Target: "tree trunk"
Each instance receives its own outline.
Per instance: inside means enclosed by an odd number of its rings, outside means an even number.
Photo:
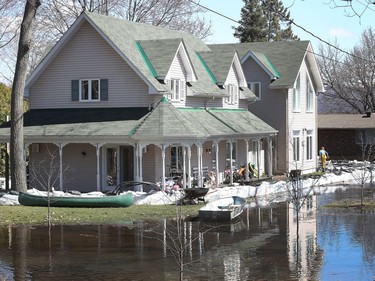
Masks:
[[[23,20],[21,26],[16,65],[12,90],[11,105],[11,127],[10,150],[11,176],[12,188],[18,191],[27,191],[26,174],[26,168],[24,156],[23,125],[23,99],[25,83],[26,79],[32,29],[32,25],[38,8],[42,3],[38,0],[28,0],[26,2]]]

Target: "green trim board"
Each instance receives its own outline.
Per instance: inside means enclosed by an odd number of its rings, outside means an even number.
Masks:
[[[204,60],[201,55],[197,52],[196,53],[196,54],[199,60],[202,64],[210,77],[212,82],[216,84],[218,82],[216,78]]]
[[[157,77],[157,74],[154,68],[146,54],[141,45],[139,41],[137,41],[136,44],[137,48],[139,51],[141,55],[151,74],[152,75],[155,77]]]

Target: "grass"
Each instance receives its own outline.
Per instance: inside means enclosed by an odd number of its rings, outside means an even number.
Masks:
[[[364,197],[363,204],[361,207],[361,202],[359,198],[347,198],[349,199],[338,200],[340,201],[335,201],[324,206],[324,207],[329,208],[375,208],[375,202],[373,199],[365,198]]]
[[[72,225],[105,224],[125,224],[133,221],[142,220],[158,220],[166,218],[176,218],[181,206],[169,205],[134,205],[126,208],[67,208],[55,207],[51,208],[51,222],[55,225]],[[0,225],[19,224],[40,225],[47,224],[47,207],[8,206],[0,206]],[[186,217],[193,217],[198,216],[198,211],[202,204],[186,205],[181,207],[181,216]]]

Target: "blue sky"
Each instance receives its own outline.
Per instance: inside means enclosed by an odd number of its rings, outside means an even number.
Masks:
[[[357,13],[362,14],[361,18],[357,16],[348,17],[348,13],[354,14],[349,8],[333,8],[333,0],[284,0],[282,4],[290,10],[291,17],[296,23],[322,39],[332,43],[336,40],[341,48],[348,50],[359,43],[361,34],[364,30],[371,26],[375,29],[375,24],[373,20],[375,13],[375,5],[370,6],[365,10],[364,4],[367,0],[356,0],[352,2]],[[232,36],[234,31],[231,27],[236,25],[236,23],[211,12],[206,12],[207,19],[211,20],[214,34],[208,39],[208,43],[234,43],[239,41]],[[240,20],[240,11],[244,4],[243,0],[201,0],[200,4],[225,15],[235,20]],[[320,41],[296,26],[292,27],[294,34],[299,36],[301,40],[310,40],[313,45],[314,51],[317,51]],[[336,0],[336,4],[344,1]]]

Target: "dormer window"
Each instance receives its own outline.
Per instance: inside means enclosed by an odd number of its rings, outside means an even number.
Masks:
[[[227,87],[229,95],[230,96],[226,98],[226,103],[231,104],[237,104],[238,102],[238,96],[239,98],[238,91],[238,86],[234,84],[229,84],[225,87]]]
[[[249,82],[248,84],[248,88],[257,96],[258,100],[261,100],[261,82]]]
[[[100,80],[98,79],[84,79],[80,80],[80,91],[79,98],[80,96],[80,101],[99,101],[100,99]]]
[[[186,84],[185,80],[181,79],[169,79],[171,80],[166,80],[166,83],[170,85],[171,95],[171,101],[180,101],[184,99],[186,90]]]
[[[300,75],[298,75],[297,80],[295,86],[293,90],[293,111],[295,112],[299,112],[300,110],[300,94],[301,88]]]

